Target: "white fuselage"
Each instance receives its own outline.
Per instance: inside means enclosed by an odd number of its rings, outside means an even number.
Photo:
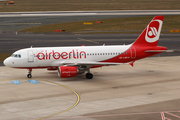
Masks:
[[[132,44],[128,45],[124,45],[106,46],[89,46],[69,47],[50,47],[32,48],[28,48],[19,50],[12,54],[14,55],[10,57],[5,60],[4,63],[8,66],[12,67],[21,68],[26,67],[24,68],[33,67],[43,67],[56,66],[60,66],[65,62],[73,63],[80,62],[80,61],[83,62],[89,61],[96,62],[104,61],[115,57],[121,54],[122,54],[130,48]],[[15,58],[15,55],[20,55],[20,57],[16,56]]]

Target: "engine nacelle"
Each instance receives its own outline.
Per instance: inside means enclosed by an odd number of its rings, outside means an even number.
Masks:
[[[61,66],[59,67],[58,68],[58,76],[62,78],[67,78],[76,76],[78,72],[78,68],[73,66]]]

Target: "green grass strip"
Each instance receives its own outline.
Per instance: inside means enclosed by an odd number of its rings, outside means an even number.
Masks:
[[[13,0],[14,2],[14,4],[8,4],[8,0],[4,0],[0,1],[0,12],[14,12],[19,11],[17,12],[28,11],[78,11],[97,10],[179,10],[180,8],[180,1],[178,0]],[[6,6],[5,4],[6,2]]]
[[[84,32],[84,30],[86,34],[88,30],[89,33],[95,33],[92,31],[97,31],[98,33],[102,31],[104,31],[107,33],[117,33],[112,31],[128,31],[128,32],[132,30],[134,32],[133,30],[139,30],[140,33],[148,24],[148,23],[152,20],[153,16],[149,16],[147,17],[140,17],[122,18],[111,19],[95,20],[85,21],[75,22],[65,23],[53,24],[45,25],[19,30],[19,32],[36,33],[55,33],[54,30],[65,30],[65,32]],[[180,29],[180,15],[176,15],[172,16],[165,16],[162,30],[175,30]],[[96,23],[96,21],[101,21],[104,23]],[[84,22],[87,23],[94,23],[92,24],[83,24]],[[109,31],[111,32],[106,32]]]

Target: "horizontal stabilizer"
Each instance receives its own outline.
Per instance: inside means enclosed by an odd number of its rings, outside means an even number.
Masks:
[[[144,52],[150,52],[148,53],[155,52],[165,52],[167,50],[148,50]]]

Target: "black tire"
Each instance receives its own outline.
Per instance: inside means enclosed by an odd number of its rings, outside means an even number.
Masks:
[[[87,79],[92,79],[93,78],[93,74],[89,73],[87,73],[86,76]]]
[[[28,78],[32,78],[32,75],[30,74],[27,75]]]

